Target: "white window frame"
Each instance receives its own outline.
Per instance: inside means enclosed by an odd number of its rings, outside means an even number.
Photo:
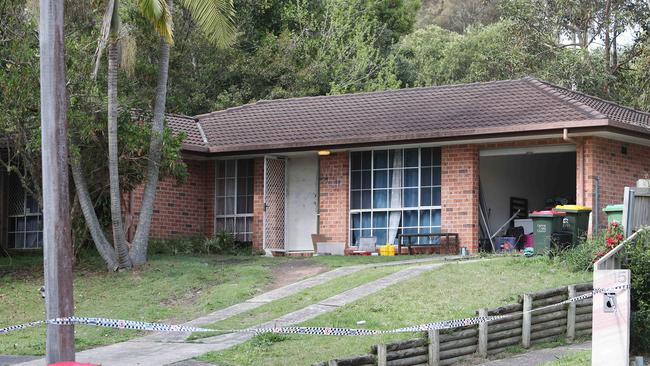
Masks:
[[[431,148],[440,148],[436,146],[426,146],[424,147],[399,147],[387,148],[367,149],[350,151],[348,155],[349,163],[348,175],[350,184],[348,190],[348,203],[349,207],[348,218],[348,226],[349,244],[354,245],[353,241],[352,214],[360,214],[360,220],[362,220],[363,213],[371,212],[371,228],[366,230],[375,230],[374,226],[374,216],[375,212],[389,212],[402,211],[402,221],[406,211],[418,211],[417,226],[400,226],[399,229],[417,229],[419,233],[422,228],[430,229],[437,228],[442,230],[442,223],[438,225],[421,226],[421,212],[428,210],[438,210],[442,216],[442,205],[438,205],[420,206],[422,185],[421,186],[422,156],[422,149]],[[401,195],[404,188],[417,188],[418,192],[417,198],[418,206],[411,207],[391,208],[374,208],[374,194],[375,190],[390,190],[394,188],[374,188],[374,171],[391,171],[389,160],[386,168],[374,169],[374,162],[375,151],[379,151],[402,150],[402,159],[404,159],[404,150],[418,149],[418,165],[417,163],[418,174],[417,187],[405,187],[404,183],[399,187]],[[352,172],[364,172],[366,169],[352,170],[352,157],[353,153],[362,153],[365,152],[371,152],[370,180],[370,208],[366,208],[352,209],[352,191],[366,191],[369,189],[352,189]],[[442,204],[442,155],[439,165],[431,165],[430,167],[440,169],[441,177],[441,181],[439,185],[423,186],[429,188],[440,188],[441,197],[440,198]],[[405,169],[412,169],[415,167],[405,167],[397,168],[402,171],[402,182],[404,182],[404,177],[403,173]],[[382,245],[386,243],[377,243],[377,245]],[[391,215],[388,214],[387,221]],[[390,160],[390,155],[386,158]],[[363,232],[364,228],[359,231]]]
[[[222,219],[234,219],[233,229],[230,233],[236,238],[242,235],[249,241],[253,241],[253,219],[254,213],[237,213],[238,182],[239,178],[238,173],[238,160],[250,160],[251,164],[253,164],[253,173],[251,176],[253,183],[253,191],[250,198],[254,200],[254,159],[250,158],[251,159],[221,159],[215,160],[214,165],[215,172],[214,179],[214,217],[213,222],[214,234],[217,235],[217,220]],[[219,197],[224,197],[224,206],[226,196],[219,196],[217,190],[218,179],[224,179],[224,195],[225,193],[225,181],[230,178],[234,178],[234,193],[233,214],[217,214],[217,201]],[[234,161],[234,177],[227,176],[221,177],[218,176],[218,163],[228,161]],[[244,232],[237,231],[237,221],[242,219],[245,220],[250,218],[251,224]],[[223,211],[225,212],[225,206]]]

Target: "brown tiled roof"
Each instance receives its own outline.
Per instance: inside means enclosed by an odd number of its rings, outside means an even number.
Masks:
[[[314,149],[329,147],[458,138],[509,133],[522,133],[569,128],[610,126],[610,121],[618,126],[650,134],[650,115],[527,77],[522,79],[458,85],[403,89],[377,92],[264,101],[197,116],[200,125],[185,119],[169,124],[174,129],[180,129],[188,133],[186,144],[195,149],[218,153],[256,152],[287,149]],[[203,143],[201,137],[201,126],[207,141]]]
[[[192,147],[198,148],[205,147],[207,142],[202,132],[198,119],[187,116],[175,114],[166,114],[166,122],[168,127],[176,133],[183,132],[187,135],[184,141],[185,148],[192,149]]]

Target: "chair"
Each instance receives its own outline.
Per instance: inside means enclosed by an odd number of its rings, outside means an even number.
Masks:
[[[368,237],[363,237],[359,238],[359,251],[362,252],[372,252],[370,253],[376,252],[376,248],[377,238],[378,237],[372,236]]]

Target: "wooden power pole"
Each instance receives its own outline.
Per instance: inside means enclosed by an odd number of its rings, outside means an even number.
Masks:
[[[44,267],[46,302],[46,316],[48,319],[73,316],[72,257],[72,247],[70,223],[68,169],[67,124],[67,99],[65,81],[64,46],[64,0],[40,0],[40,17],[39,30],[40,52],[41,116],[43,211]],[[47,364],[63,361],[74,361],[74,326],[47,325],[46,346],[46,358]]]

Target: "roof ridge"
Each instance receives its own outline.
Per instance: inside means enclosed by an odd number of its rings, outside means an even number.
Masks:
[[[226,113],[232,111],[239,110],[262,104],[280,103],[290,101],[296,101],[308,99],[337,98],[345,98],[353,96],[375,95],[388,94],[409,93],[424,90],[460,88],[463,87],[502,83],[511,83],[526,80],[530,76],[518,79],[510,79],[486,81],[482,82],[449,84],[429,86],[413,87],[409,87],[394,89],[390,89],[375,91],[356,92],[341,94],[335,94],[293,97],[276,99],[261,99],[254,102],[215,111],[199,114],[192,117],[198,119],[208,117],[213,115]]]
[[[556,89],[560,89],[568,91],[570,90],[539,79],[531,76],[525,78],[528,82],[547,94],[558,99],[562,102],[581,112],[586,113],[589,117],[597,119],[609,119],[609,116],[586,104],[570,96],[564,95]]]
[[[176,117],[189,119],[197,121],[197,118],[187,115],[179,113],[164,112],[166,116],[171,116]]]
[[[569,89],[564,87],[555,85],[543,80],[538,80],[542,83],[544,83],[554,88],[564,90],[570,93],[574,93],[593,100],[611,105],[616,107],[625,109],[633,112],[642,114],[650,117],[650,112],[645,112],[647,111],[640,110],[627,106],[617,103],[617,102],[590,95],[580,91],[574,90]]]

